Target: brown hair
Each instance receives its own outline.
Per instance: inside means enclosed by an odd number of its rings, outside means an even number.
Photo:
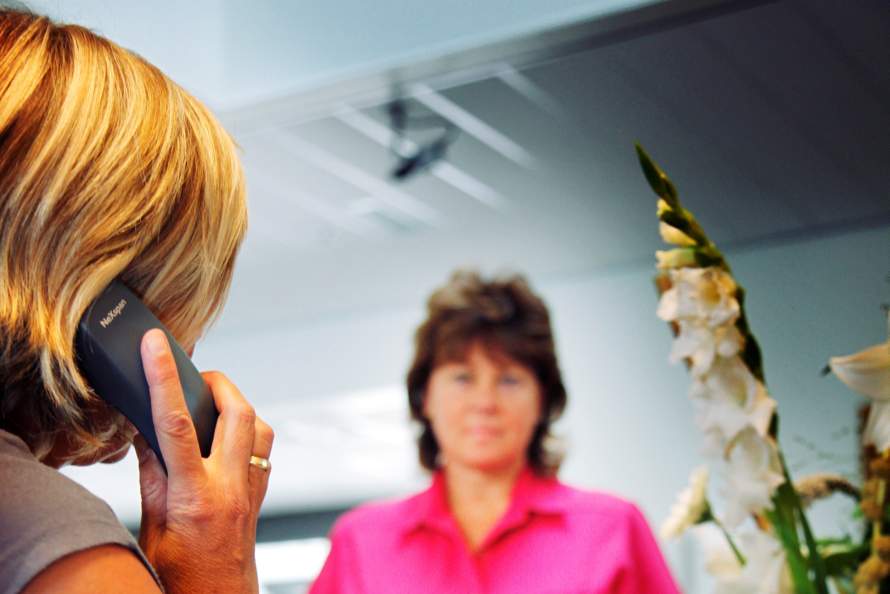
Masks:
[[[65,436],[81,456],[100,449],[124,424],[91,392],[77,369],[73,341],[78,321],[89,304],[114,277],[120,277],[159,317],[183,346],[192,346],[223,304],[247,221],[244,182],[234,143],[206,108],[146,61],[82,27],[56,25],[46,18],[19,11],[0,9],[0,390],[0,427],[20,435],[39,458],[45,456],[57,438]]]
[[[504,354],[532,370],[541,388],[542,404],[541,417],[527,449],[527,460],[532,469],[540,475],[551,475],[557,472],[563,456],[552,444],[551,424],[560,417],[568,400],[558,364],[548,310],[543,300],[534,293],[524,277],[515,275],[486,280],[474,271],[456,271],[447,283],[432,293],[427,304],[427,317],[415,333],[415,356],[407,376],[407,386],[411,416],[423,426],[418,441],[420,463],[427,469],[434,470],[438,467],[439,448],[430,423],[423,413],[425,391],[431,374],[437,365],[452,360],[461,359],[472,342],[479,341],[490,351]]]

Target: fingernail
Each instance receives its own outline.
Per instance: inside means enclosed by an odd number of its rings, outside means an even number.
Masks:
[[[159,329],[153,329],[146,333],[145,338],[146,345],[148,350],[151,355],[158,356],[165,354],[168,349],[168,345],[165,334]]]

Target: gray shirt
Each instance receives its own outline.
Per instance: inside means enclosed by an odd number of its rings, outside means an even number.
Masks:
[[[0,594],[11,594],[19,592],[38,574],[54,562],[67,555],[100,545],[117,544],[128,548],[139,558],[159,584],[157,576],[130,533],[119,521],[106,503],[58,471],[39,462],[20,438],[0,429]]]

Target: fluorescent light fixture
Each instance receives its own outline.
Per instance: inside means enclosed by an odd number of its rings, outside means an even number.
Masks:
[[[467,133],[506,158],[524,167],[531,167],[535,160],[524,148],[502,133],[450,100],[423,84],[416,84],[411,87],[412,97],[423,105],[447,119]]]
[[[253,171],[256,175],[249,177],[248,185],[269,196],[273,199],[292,203],[306,212],[320,219],[333,226],[363,237],[380,237],[385,235],[385,229],[371,221],[358,218],[348,209],[339,209],[333,206],[327,201],[306,193],[283,188],[278,184],[270,181],[272,176],[253,160],[245,160],[246,170]]]
[[[440,161],[432,166],[432,174],[438,178],[493,209],[500,209],[505,205],[505,201],[501,195],[484,183],[448,162]]]
[[[505,84],[541,109],[557,117],[563,117],[564,111],[558,101],[542,88],[526,76],[508,64],[504,64],[498,70],[495,76]]]
[[[490,187],[447,161],[441,161],[432,166],[431,173],[437,178],[491,208],[498,209],[504,205],[504,198]],[[396,137],[392,130],[361,112],[347,105],[342,105],[335,112],[335,118],[383,146],[392,148]],[[407,157],[418,150],[417,144],[408,139],[403,139],[399,146],[395,147],[396,151],[400,156]]]
[[[416,221],[420,221],[430,226],[437,226],[440,219],[438,212],[416,198],[405,192],[395,188],[343,159],[289,133],[273,128],[263,130],[263,136],[283,150],[297,158],[302,159],[316,167],[349,183],[365,192],[390,208],[390,214],[409,226]]]

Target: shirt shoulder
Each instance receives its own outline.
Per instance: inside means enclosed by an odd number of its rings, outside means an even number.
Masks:
[[[551,505],[561,508],[567,513],[574,515],[631,519],[641,513],[635,503],[617,495],[601,491],[576,488],[554,480],[548,490],[547,499]]]
[[[607,540],[618,546],[631,546],[640,538],[651,539],[651,530],[644,514],[636,503],[617,495],[601,491],[579,489],[555,482],[545,501],[565,518],[567,525],[577,534],[590,535],[597,534],[595,541],[600,542]]]
[[[427,494],[419,493],[402,499],[371,502],[362,504],[342,514],[334,524],[332,531],[332,538],[341,537],[354,534],[370,534],[380,536],[379,530],[390,532],[407,527],[417,516]]]
[[[157,581],[156,576],[129,531],[121,524],[108,505],[83,487],[54,469],[39,462],[20,439],[0,429],[0,505],[0,594],[17,592],[39,573],[58,559],[78,551],[105,544],[118,544],[133,551]]]

